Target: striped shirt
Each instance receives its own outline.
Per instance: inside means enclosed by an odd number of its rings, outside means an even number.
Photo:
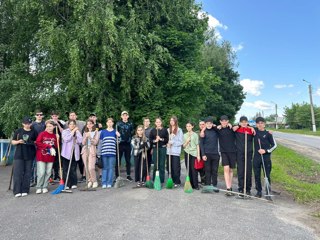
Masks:
[[[101,150],[101,155],[104,156],[110,157],[111,156],[116,156],[116,131],[114,130],[110,131],[106,130],[102,130],[100,135],[100,139],[102,143]]]

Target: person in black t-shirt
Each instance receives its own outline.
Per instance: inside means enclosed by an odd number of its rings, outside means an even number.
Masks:
[[[29,192],[30,188],[30,180],[32,167],[32,163],[35,157],[36,151],[34,143],[37,137],[36,133],[32,128],[31,130],[31,125],[32,121],[30,117],[24,117],[22,121],[23,127],[17,130],[14,134],[12,142],[13,145],[16,145],[16,149],[15,151],[13,169],[14,167],[13,174],[13,186],[14,184],[13,191],[15,197],[27,196]]]
[[[217,127],[218,131],[217,130],[220,150],[222,165],[224,169],[224,176],[227,190],[232,191],[233,170],[236,166],[236,155],[235,134],[230,123],[229,125],[229,120],[228,116],[224,115],[220,117],[220,125]],[[233,194],[229,192],[226,192],[226,196],[232,196]]]

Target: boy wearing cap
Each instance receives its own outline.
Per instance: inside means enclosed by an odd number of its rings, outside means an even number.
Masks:
[[[131,155],[131,141],[134,131],[133,124],[128,120],[129,116],[128,112],[124,110],[121,114],[121,121],[118,121],[116,125],[116,129],[120,134],[119,152],[119,156],[120,162],[123,155],[124,153],[126,164],[127,180],[131,182],[134,180],[131,177],[131,161],[130,163]],[[116,164],[115,167],[116,177],[118,177],[118,164]]]
[[[253,167],[255,178],[255,185],[257,192],[255,196],[261,198],[262,194],[261,178],[262,158],[263,157],[265,168],[265,173],[269,181],[269,185],[271,182],[270,175],[272,167],[271,157],[271,153],[276,149],[277,145],[271,133],[265,129],[265,119],[259,116],[256,120],[256,134],[254,137],[254,150]],[[260,147],[261,144],[261,149]],[[266,197],[269,198],[271,197]]]
[[[236,153],[235,134],[233,130],[232,131],[232,126],[229,122],[229,120],[228,116],[224,115],[220,117],[220,125],[217,127],[218,131],[217,130],[219,140],[219,144],[221,156],[222,165],[224,169],[224,176],[227,190],[232,191],[233,170],[236,166],[236,161],[237,157]],[[231,196],[234,195],[230,192],[226,192],[226,196]]]
[[[235,132],[236,139],[237,155],[237,163],[238,183],[239,197],[243,197],[244,191],[247,195],[251,195],[252,179],[252,167],[253,145],[253,137],[255,133],[254,129],[248,125],[248,120],[246,116],[240,117],[239,126],[232,127]],[[247,159],[246,183],[246,189],[244,189],[245,167],[245,158]],[[247,149],[245,150],[245,145],[247,145]],[[247,142],[245,137],[247,134]],[[247,156],[245,156],[245,151],[247,154]]]
[[[36,133],[31,127],[32,121],[30,117],[24,117],[22,121],[23,127],[19,129],[15,132],[11,143],[16,146],[14,158],[13,169],[14,167],[13,174],[13,186],[14,184],[13,191],[15,197],[27,196],[29,192],[30,188],[30,181],[32,165],[33,161],[35,158],[36,151],[34,143],[37,137]]]
[[[205,162],[205,185],[208,186],[212,184],[215,188],[217,185],[218,170],[219,162],[220,158],[218,150],[218,136],[216,127],[214,127],[212,117],[208,117],[205,121],[206,125],[206,128],[203,132],[204,134],[203,138],[200,134],[200,147],[203,161]]]

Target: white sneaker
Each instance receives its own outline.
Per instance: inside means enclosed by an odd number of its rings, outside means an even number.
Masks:
[[[112,186],[111,185],[107,185],[107,188],[112,188]]]
[[[36,194],[40,194],[42,191],[42,189],[37,189],[36,192]]]
[[[94,182],[92,186],[93,188],[97,188],[98,186],[98,182]]]
[[[102,185],[103,190],[104,189],[108,187],[106,185]]]
[[[71,189],[67,186],[66,185],[65,190],[68,190]]]
[[[21,196],[24,197],[28,195],[28,193],[22,193]]]
[[[77,187],[78,186],[74,185],[70,188],[75,189],[77,189]]]
[[[91,188],[93,185],[93,183],[91,182],[88,183],[88,188]]]
[[[17,197],[21,197],[23,195],[20,193],[16,194],[15,195],[16,199]]]
[[[47,188],[43,188],[45,189],[42,189],[42,193],[48,193],[48,189]]]

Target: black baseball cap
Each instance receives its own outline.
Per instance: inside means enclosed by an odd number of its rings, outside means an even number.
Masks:
[[[244,121],[248,121],[248,118],[245,116],[241,116],[240,118],[240,122]]]
[[[220,118],[221,121],[225,120],[229,120],[228,116],[224,115],[223,114]]]
[[[209,122],[213,123],[213,118],[211,117],[207,117],[205,120],[206,123]]]
[[[263,122],[265,122],[265,119],[262,117],[257,117],[256,119],[256,123]]]
[[[22,119],[22,123],[25,124],[31,124],[32,123],[32,119],[30,117],[26,116]]]
[[[96,116],[96,113],[92,112],[92,114],[91,112],[89,116],[91,117],[92,116]]]

